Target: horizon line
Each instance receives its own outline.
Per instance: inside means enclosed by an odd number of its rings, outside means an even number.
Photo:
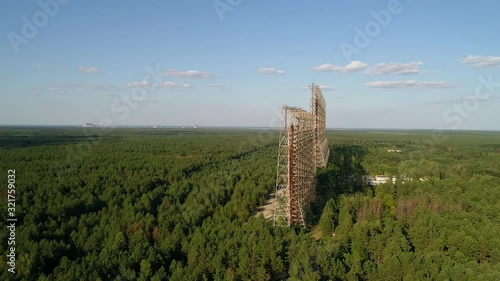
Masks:
[[[189,129],[232,128],[260,129],[265,128],[275,130],[282,128],[280,127],[261,126],[241,125],[219,125],[221,126],[213,125],[208,126],[196,125],[156,125],[158,124],[150,125],[121,125],[105,126],[85,127],[81,125],[71,124],[4,124],[0,124],[0,128],[17,127],[62,127],[85,128],[152,128],[155,126],[159,127],[154,129],[168,128],[166,129],[179,128]],[[442,132],[465,131],[477,131],[500,132],[500,129],[446,129],[424,128],[387,128],[381,127],[372,128],[362,127],[326,127],[326,130],[375,130],[380,131],[384,130],[399,131],[431,131]],[[193,126],[199,126],[196,128]]]

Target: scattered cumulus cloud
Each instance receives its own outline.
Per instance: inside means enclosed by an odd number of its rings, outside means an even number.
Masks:
[[[66,91],[70,89],[69,88],[63,85],[53,85],[49,87],[48,90],[58,92],[62,91]]]
[[[475,68],[482,68],[500,66],[500,56],[496,56],[498,57],[492,56],[471,55],[470,55],[469,56],[461,61],[461,63],[468,64]]]
[[[80,66],[79,69],[81,72],[88,73],[102,73],[103,71],[96,67],[88,66]]]
[[[310,92],[310,87],[308,86],[304,86],[302,87],[298,87],[290,88],[288,89],[292,92],[302,93],[306,92]],[[334,91],[335,89],[335,88],[329,85],[318,85],[322,91]]]
[[[463,98],[444,99],[434,99],[418,102],[419,104],[430,105],[436,105],[449,104],[462,102],[468,98],[465,97]]]
[[[397,74],[418,74],[423,73],[419,71],[419,66],[424,63],[420,62],[398,63],[391,62],[387,63],[380,63],[371,68],[364,70],[364,74],[370,75],[374,75]]]
[[[321,72],[341,72],[346,73],[358,71],[367,67],[367,64],[360,61],[353,61],[348,64],[344,66],[337,66],[330,64],[324,64],[314,67],[313,68],[314,71]]]
[[[81,84],[73,85],[77,88],[89,89],[96,90],[110,90],[115,89],[115,87],[110,85],[102,84],[89,84],[83,83],[85,84]]]
[[[104,91],[116,89],[116,87],[110,85],[102,84],[97,84],[81,83],[77,84],[73,83],[69,83],[65,84],[57,84],[51,85],[48,89],[48,90],[53,91],[64,91],[85,90],[104,90]]]
[[[191,88],[193,87],[189,84],[180,84],[173,82],[169,82],[169,81],[158,84],[156,83],[154,84],[148,81],[139,81],[135,82],[127,83],[127,87],[132,88],[149,88],[147,89],[156,88],[169,88],[176,89]]]
[[[225,85],[221,83],[210,83],[206,85],[209,87],[221,88],[225,87]]]
[[[176,89],[180,89],[191,88],[193,87],[189,84],[179,84],[172,82],[165,82],[161,84],[160,83],[160,87],[167,88]]]
[[[262,74],[269,75],[283,75],[285,72],[285,70],[281,70],[273,67],[263,67],[265,68],[261,68],[257,69],[257,72]]]
[[[214,75],[208,72],[195,70],[190,70],[184,71],[173,69],[167,69],[162,72],[163,75],[168,76],[182,78],[191,79],[208,78],[212,78]]]
[[[332,91],[335,89],[331,86],[327,85],[319,85],[320,89],[323,91]]]
[[[132,82],[127,84],[127,87],[132,88],[149,88],[153,87],[153,84],[148,81],[135,81],[137,82]]]
[[[414,80],[408,80],[404,81],[379,81],[369,82],[365,84],[368,86],[374,88],[449,88],[454,86],[444,81],[428,81],[418,82]]]
[[[444,81],[424,81],[417,83],[418,88],[419,87],[426,88],[450,88],[454,86],[454,85],[451,84]]]

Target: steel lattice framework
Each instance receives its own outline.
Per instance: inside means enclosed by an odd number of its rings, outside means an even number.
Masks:
[[[311,90],[311,113],[300,108],[284,106],[281,132],[280,132],[274,212],[274,225],[289,226],[295,222],[305,227],[305,211],[314,196],[314,192],[316,181],[316,167],[325,166],[329,155],[328,143],[326,137],[325,119],[326,115],[325,109],[326,105],[320,88],[312,83]]]
[[[313,84],[311,87],[311,112],[314,117],[315,139],[315,148],[316,160],[317,166],[321,167],[325,167],[328,161],[330,151],[328,146],[328,142],[326,136],[326,104],[320,88],[320,87]]]

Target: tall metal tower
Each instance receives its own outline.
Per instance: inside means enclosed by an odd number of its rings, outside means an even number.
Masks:
[[[319,86],[313,84],[310,86],[311,90],[311,112],[314,117],[315,139],[315,146],[316,162],[318,167],[325,167],[328,161],[330,151],[328,146],[328,142],[326,136],[326,104],[320,88]]]
[[[314,197],[314,192],[316,181],[316,167],[325,166],[328,160],[329,152],[325,129],[326,105],[320,87],[311,84],[311,113],[300,108],[284,106],[282,126],[280,134],[278,158],[276,187],[275,194],[274,225],[289,226],[293,223],[297,223],[305,227],[305,212],[309,204]]]

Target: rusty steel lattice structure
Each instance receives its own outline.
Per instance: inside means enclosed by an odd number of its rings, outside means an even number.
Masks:
[[[326,136],[326,104],[320,88],[320,87],[313,84],[311,87],[311,112],[314,118],[315,142],[315,149],[316,163],[318,167],[325,167],[328,161],[330,151],[329,149],[328,142]]]
[[[297,223],[305,227],[305,212],[309,204],[313,200],[316,181],[316,167],[326,166],[329,155],[328,143],[326,137],[326,104],[319,86],[311,84],[311,112],[299,108],[286,106],[283,107],[283,117],[279,143],[278,162],[274,209],[274,225],[289,226],[293,223]]]

